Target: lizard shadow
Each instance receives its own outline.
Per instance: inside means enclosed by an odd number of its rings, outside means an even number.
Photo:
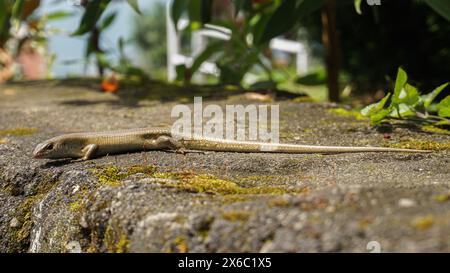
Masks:
[[[67,165],[68,165],[75,162],[73,159],[63,159],[61,160],[55,160],[49,161],[42,165],[41,166],[42,169],[48,169],[54,167],[61,167]]]
[[[428,125],[428,123],[397,123],[393,124],[385,123],[381,125],[378,125],[376,128],[377,132],[382,133],[391,134],[393,133],[395,128],[400,128],[408,130],[415,133],[431,135],[435,133],[427,131],[424,130],[424,126]],[[443,125],[434,125],[437,129],[450,130],[450,126],[445,124]]]

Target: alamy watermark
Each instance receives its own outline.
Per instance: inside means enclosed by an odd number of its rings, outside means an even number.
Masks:
[[[381,4],[381,0],[366,0],[367,4],[370,6],[380,6]]]
[[[189,106],[181,104],[174,106],[171,112],[171,117],[177,119],[172,126],[172,131],[173,135],[185,138],[190,138],[199,137],[215,139],[243,141],[257,141],[269,143],[279,143],[279,105],[256,105],[252,104],[246,105],[226,105],[224,110],[221,106],[214,104],[204,106],[203,101],[201,97],[194,97],[194,102],[193,111]]]
[[[377,241],[371,241],[367,243],[366,248],[370,253],[381,253],[381,244]]]

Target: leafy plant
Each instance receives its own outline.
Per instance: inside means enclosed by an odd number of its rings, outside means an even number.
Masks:
[[[40,4],[40,1],[31,1],[19,0],[15,1],[9,0],[0,0],[0,48],[4,48],[8,40],[11,38],[12,28],[14,28],[18,30],[21,24],[27,22],[27,20],[30,16],[37,8]]]
[[[161,20],[160,16],[165,13],[166,5],[156,1],[149,10],[150,11],[144,13],[143,16],[137,16],[134,21],[134,25],[132,37],[136,45],[140,52],[140,58],[143,64],[148,70],[160,69],[166,66],[167,58],[166,26],[166,20]]]
[[[229,41],[218,41],[210,43],[195,59],[190,67],[182,65],[177,68],[177,79],[188,83],[196,71],[200,68],[202,63],[209,59],[214,59],[220,71],[219,79],[221,83],[239,85],[245,75],[253,69],[258,68],[266,74],[270,82],[274,82],[269,57],[266,53],[271,39],[284,33],[293,28],[302,17],[320,8],[325,0],[305,0],[301,1],[283,0],[254,0],[250,1],[240,0],[233,1],[235,13],[229,20],[217,20],[213,15],[212,9],[214,1],[190,0],[174,0],[171,13],[176,26],[179,19],[184,15],[189,19],[189,32],[203,27],[207,22],[232,30]]]
[[[131,80],[148,80],[147,74],[140,68],[133,65],[130,59],[126,56],[125,51],[125,45],[130,41],[126,41],[120,37],[117,44],[119,56],[118,62],[115,64],[108,60],[106,54],[101,53],[97,53],[96,56],[99,61],[101,66],[110,70],[121,76]]]
[[[258,67],[265,72],[270,81],[274,81],[271,72],[270,63],[266,54],[270,40],[295,28],[304,17],[323,7],[327,1],[323,0],[233,0],[235,13],[233,17],[225,22],[221,20],[216,20],[213,10],[215,0],[174,0],[171,12],[175,25],[183,15],[189,19],[189,31],[196,30],[210,23],[228,28],[232,31],[230,40],[221,43],[215,43],[207,47],[202,54],[198,55],[192,66],[188,67],[183,65],[177,68],[179,80],[189,82],[202,63],[210,58],[214,59],[220,71],[220,82],[225,83],[239,84],[244,76],[252,69]],[[424,0],[430,7],[445,18],[450,18],[447,0]],[[348,0],[338,2],[343,5],[353,2],[357,13],[362,13],[361,6],[364,1],[358,0]]]
[[[43,53],[43,57],[46,57],[46,61],[47,71],[50,76],[51,67],[55,59],[55,55],[47,51],[49,36],[60,31],[58,28],[47,26],[48,22],[62,19],[73,15],[72,13],[63,11],[55,11],[48,13],[41,13],[35,12],[39,7],[42,2],[38,0],[34,1],[22,1],[0,0],[0,51],[3,51],[12,56],[20,55],[24,45],[27,41],[31,41],[31,46],[33,49]],[[12,70],[11,74],[7,78],[20,76],[20,69]],[[0,68],[4,65],[0,60]],[[23,33],[20,29],[26,30]]]
[[[438,96],[449,84],[448,82],[441,85],[428,94],[421,95],[416,87],[408,83],[408,74],[400,67],[398,71],[393,94],[389,93],[381,100],[362,109],[361,114],[369,118],[373,124],[379,124],[386,121],[399,119],[407,121],[440,125],[441,123],[450,124],[450,95],[437,104],[435,100]]]
[[[123,39],[119,39],[118,46],[120,56],[118,65],[115,65],[108,61],[107,54],[108,52],[100,47],[100,39],[105,30],[109,28],[115,20],[117,13],[110,13],[103,16],[108,6],[112,1],[110,0],[92,0],[90,1],[82,1],[81,5],[85,8],[82,18],[78,27],[72,35],[75,36],[81,36],[87,34],[88,36],[87,44],[85,54],[85,59],[88,60],[92,54],[96,59],[98,71],[101,76],[104,74],[104,69],[109,69],[127,77],[137,76],[143,79],[147,78],[145,74],[141,69],[134,67],[124,53],[124,49],[125,43]],[[141,14],[137,0],[127,0],[128,4],[138,13]]]

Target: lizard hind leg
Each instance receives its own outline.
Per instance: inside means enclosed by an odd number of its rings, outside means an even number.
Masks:
[[[154,142],[154,143],[156,147],[165,149],[174,150],[183,153],[184,149],[183,145],[179,142],[173,138],[168,136],[159,136]]]

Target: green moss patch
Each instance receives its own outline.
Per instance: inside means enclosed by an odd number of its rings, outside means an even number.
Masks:
[[[116,226],[112,224],[111,224],[109,225],[108,225],[105,231],[104,239],[104,243],[106,248],[108,252],[113,253],[124,253],[128,252],[130,242],[127,236],[126,232],[124,232],[121,228]]]
[[[233,222],[240,221],[247,221],[251,215],[248,211],[236,210],[229,210],[231,211],[226,211],[222,213],[221,217],[226,220]]]
[[[429,150],[433,150],[437,151],[442,150],[449,150],[450,148],[450,142],[444,142],[440,143],[440,142],[429,141],[419,140],[410,139],[408,140],[404,140],[397,143],[385,143],[384,146],[387,147],[395,148],[410,149]]]
[[[367,118],[362,115],[359,111],[349,110],[342,108],[332,108],[334,109],[329,109],[328,112],[338,116],[345,117],[349,117],[354,118],[357,120],[361,120],[361,121],[365,120],[369,120]]]
[[[450,192],[448,193],[441,194],[434,196],[434,199],[435,201],[443,203],[444,202],[450,201]]]
[[[450,130],[444,129],[436,126],[430,125],[425,125],[427,126],[422,126],[421,129],[426,132],[432,133],[443,134],[450,135]]]
[[[175,180],[174,182],[170,181],[164,182],[165,181],[158,182],[166,186],[184,191],[196,193],[204,193],[220,195],[261,195],[259,194],[271,195],[303,193],[309,190],[306,188],[300,188],[290,189],[282,187],[270,186],[243,187],[232,181],[221,179],[209,174],[197,174],[188,171],[184,172],[156,172],[154,166],[135,166],[123,169],[113,166],[94,169],[92,171],[97,177],[100,185],[111,186],[121,186],[124,179],[131,175],[140,173],[145,175],[150,178],[169,179]],[[74,203],[72,207],[74,209],[78,208],[78,204]],[[252,177],[256,179],[261,177]]]
[[[7,129],[0,130],[0,136],[22,136],[35,134],[38,130],[34,128],[20,127],[17,128]]]
[[[180,236],[176,238],[173,243],[173,250],[168,252],[185,253],[187,253],[189,250],[188,243],[187,245],[186,238],[182,236]]]
[[[13,237],[16,242],[20,247],[19,251],[28,249],[29,239],[30,233],[33,225],[32,218],[33,211],[33,207],[44,198],[46,194],[52,190],[57,184],[57,181],[52,180],[44,177],[44,180],[36,184],[36,188],[32,189],[32,193],[28,196],[25,197],[14,213],[13,217],[17,218],[18,224],[16,227],[12,227],[11,230]]]
[[[140,173],[147,175],[152,175],[155,171],[155,166],[130,166],[127,170],[123,171],[118,168],[119,167],[111,166],[109,167],[103,167],[90,170],[97,176],[99,184],[109,186],[118,186],[122,185],[122,181],[129,176]]]
[[[302,193],[308,190],[306,188],[298,189],[288,189],[280,187],[265,186],[251,187],[247,188],[239,186],[237,183],[230,181],[218,178],[214,176],[205,174],[190,174],[176,173],[172,174],[168,173],[156,173],[155,178],[175,178],[180,180],[176,183],[166,183],[167,186],[190,192],[201,193],[207,193],[221,195],[250,195],[265,194],[274,195],[292,193]]]
[[[413,219],[412,223],[411,223],[414,228],[421,231],[426,230],[432,227],[435,223],[435,218],[431,215],[427,215],[429,216],[418,217],[414,219]]]

